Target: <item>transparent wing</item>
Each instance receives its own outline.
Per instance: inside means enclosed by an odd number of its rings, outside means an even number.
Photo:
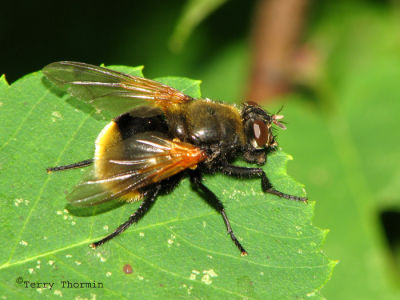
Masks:
[[[106,189],[103,185],[95,183],[94,185],[89,183],[96,179],[95,171],[93,165],[87,168],[87,170],[81,182],[67,195],[66,199],[74,205],[81,206],[88,206],[100,204],[107,201],[114,199],[112,191]]]
[[[104,158],[95,160],[94,168],[83,181],[75,189],[67,198],[72,204],[82,206],[95,205],[113,199],[120,198],[127,201],[134,201],[140,199],[141,195],[139,189],[166,179],[188,168],[194,168],[200,162],[206,158],[206,154],[198,148],[190,144],[182,142],[176,139],[171,140],[161,136],[154,135],[154,133],[146,132],[134,136],[118,143],[108,149]]]
[[[192,99],[192,98],[171,87],[152,80],[126,74],[109,69],[79,62],[62,61],[49,64],[43,68],[43,72],[48,79],[57,85],[67,90],[69,94],[82,100],[88,103],[101,111],[107,111],[115,115],[118,115],[127,111],[138,105],[151,103],[164,109],[173,104],[186,102]]]

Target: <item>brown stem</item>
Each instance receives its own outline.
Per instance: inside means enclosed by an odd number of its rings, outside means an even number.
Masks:
[[[255,13],[255,22],[253,28],[253,59],[248,91],[246,100],[250,100],[258,102],[269,99],[288,91],[290,87],[290,83],[289,79],[294,55],[298,47],[299,37],[301,36],[308,0],[260,0]]]

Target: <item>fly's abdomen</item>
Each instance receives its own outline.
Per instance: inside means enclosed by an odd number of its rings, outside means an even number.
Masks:
[[[131,145],[134,140],[145,133],[153,132],[167,136],[168,128],[163,112],[157,108],[147,107],[138,107],[130,112],[120,115],[108,124],[100,133],[96,141],[96,146],[94,164],[95,176],[97,180],[104,180],[103,184],[105,188],[116,193],[120,190],[120,185],[124,184],[124,181],[116,178],[115,174],[129,174],[132,170],[132,166],[128,164],[120,163],[115,162],[126,162],[139,155],[141,151]],[[141,194],[137,191],[133,189],[131,192],[121,197],[132,201],[140,198]],[[117,180],[112,180],[113,177]]]

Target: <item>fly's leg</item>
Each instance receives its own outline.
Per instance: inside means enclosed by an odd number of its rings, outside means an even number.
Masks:
[[[47,173],[66,170],[71,169],[80,168],[88,166],[92,164],[93,163],[93,159],[90,159],[75,163],[68,165],[52,167],[47,168]]]
[[[260,168],[251,168],[236,166],[229,165],[225,165],[222,169],[222,173],[226,175],[239,177],[246,178],[261,178],[262,188],[264,192],[273,194],[278,196],[284,198],[297,201],[307,202],[307,197],[302,197],[286,194],[282,192],[275,190],[270,182],[267,177],[264,171]]]
[[[240,251],[242,256],[247,255],[247,252],[240,243],[236,237],[232,229],[231,225],[227,216],[225,212],[224,207],[222,203],[213,192],[206,187],[201,181],[201,177],[200,173],[196,172],[192,172],[190,176],[191,182],[195,188],[197,188],[203,192],[205,197],[204,198],[208,203],[222,215],[225,224],[227,229],[227,231],[231,238],[234,243]]]
[[[161,185],[159,184],[153,189],[146,192],[144,200],[134,214],[131,215],[128,220],[117,228],[114,232],[102,239],[98,241],[91,244],[91,248],[96,248],[120,234],[130,227],[132,224],[136,223],[147,213],[154,203],[161,189]]]

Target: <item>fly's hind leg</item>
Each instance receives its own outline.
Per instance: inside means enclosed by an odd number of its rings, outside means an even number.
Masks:
[[[231,238],[234,243],[240,251],[242,256],[247,255],[247,252],[240,243],[236,237],[232,229],[228,218],[225,212],[224,207],[222,203],[213,192],[206,187],[201,181],[201,177],[200,173],[196,172],[190,173],[190,178],[191,182],[194,186],[196,188],[200,189],[205,195],[204,199],[222,215],[225,224],[227,229],[227,231]]]
[[[223,174],[231,176],[241,177],[248,178],[261,178],[262,188],[264,192],[273,194],[283,198],[289,199],[291,200],[307,202],[307,197],[302,197],[286,194],[274,189],[272,185],[268,179],[264,171],[260,168],[249,168],[229,165],[225,165],[222,169]]]
[[[89,159],[87,160],[86,160],[78,162],[68,165],[52,167],[50,167],[46,169],[47,173],[66,170],[71,169],[80,168],[88,166],[92,164],[93,163],[93,159]]]
[[[136,223],[147,213],[154,203],[161,189],[161,184],[159,184],[153,189],[148,191],[144,194],[145,198],[135,213],[131,215],[127,221],[121,225],[112,233],[99,241],[95,242],[90,245],[92,248],[96,248],[120,234],[130,227],[132,224]]]

